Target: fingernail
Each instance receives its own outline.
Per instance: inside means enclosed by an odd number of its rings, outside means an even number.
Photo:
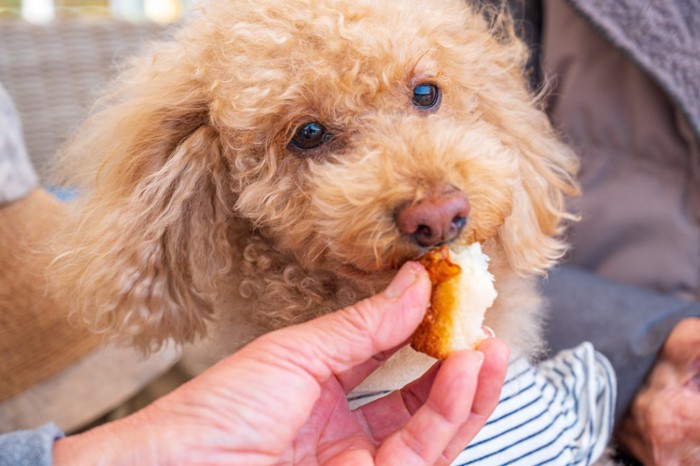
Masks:
[[[417,276],[417,269],[418,265],[415,263],[409,262],[404,264],[385,291],[385,295],[391,299],[394,299],[398,297],[408,288],[414,283],[416,282]]]
[[[495,338],[496,336],[495,331],[491,328],[488,326],[484,325],[483,324],[482,329],[490,338]]]

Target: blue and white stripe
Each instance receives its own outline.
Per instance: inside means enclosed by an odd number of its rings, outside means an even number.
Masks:
[[[603,454],[611,436],[616,387],[614,372],[609,362],[594,350],[590,343],[585,343],[575,348],[561,352],[555,357],[534,366],[523,358],[511,362],[498,406],[485,426],[455,461],[454,465],[492,465],[496,466],[516,465],[520,466],[553,465],[582,466],[592,464]]]
[[[611,435],[615,390],[614,372],[606,359],[594,351],[592,345],[586,343],[576,348],[562,353],[534,367],[522,359],[514,361],[511,365],[499,404],[488,423],[454,463],[460,465],[488,464],[493,465],[588,465],[598,459],[604,451]]]

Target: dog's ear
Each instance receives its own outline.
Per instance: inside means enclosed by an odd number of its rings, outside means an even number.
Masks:
[[[522,275],[545,272],[565,254],[567,247],[563,237],[567,223],[576,219],[567,209],[566,198],[578,195],[579,189],[575,177],[578,171],[578,160],[573,151],[559,140],[543,108],[545,90],[540,90],[538,96],[530,89],[527,73],[529,50],[518,36],[519,27],[513,20],[505,2],[496,7],[491,6],[475,7],[482,15],[467,15],[473,28],[484,27],[492,39],[484,49],[483,64],[489,84],[480,86],[475,100],[478,104],[480,117],[496,128],[504,145],[516,155],[519,166],[519,179],[514,180],[513,189],[512,212],[501,227],[498,236],[512,268]],[[467,76],[469,67],[464,69]]]
[[[485,117],[499,127],[502,141],[518,155],[519,175],[513,186],[512,212],[500,228],[499,238],[511,265],[519,274],[543,273],[562,258],[568,248],[563,235],[568,223],[577,219],[567,208],[567,199],[579,195],[579,187],[575,177],[579,166],[578,158],[570,148],[560,141],[546,115],[529,95],[521,76],[517,76],[511,83],[511,92],[495,92],[490,97],[494,104],[486,106]],[[520,97],[517,93],[515,86],[520,87]],[[495,110],[507,108],[506,112]]]
[[[227,232],[231,191],[228,186],[228,165],[222,156],[219,135],[209,122],[207,102],[186,60],[178,60],[174,50],[160,53],[132,65],[99,104],[101,109],[92,114],[66,149],[61,159],[86,190],[84,201],[77,207],[76,220],[58,240],[59,250],[52,274],[56,285],[68,291],[85,319],[97,330],[126,337],[146,351],[157,349],[170,338],[178,342],[189,341],[204,331],[207,317],[211,314],[215,282],[230,268],[231,250]]]
[[[577,218],[567,210],[566,199],[579,194],[579,188],[575,178],[578,171],[578,159],[571,149],[559,140],[543,108],[545,88],[535,95],[529,84],[527,73],[529,50],[518,36],[518,27],[504,2],[498,7],[484,6],[481,11],[485,26],[493,39],[488,49],[489,85],[480,87],[478,97],[480,116],[497,129],[503,143],[516,154],[519,166],[519,179],[514,181],[512,212],[501,227],[498,236],[511,266],[520,274],[544,273],[566,253],[567,245],[563,237],[567,223]]]
[[[577,217],[567,210],[567,198],[579,195],[579,189],[575,179],[578,167],[578,160],[570,149],[556,138],[551,127],[547,121],[541,121],[539,125],[533,124],[528,136],[521,134],[517,143],[520,154],[520,180],[515,187],[512,212],[502,227],[499,235],[509,261],[515,270],[522,274],[543,273],[562,258],[568,247],[563,236],[568,222],[574,221]],[[545,115],[540,115],[539,120],[546,120]]]

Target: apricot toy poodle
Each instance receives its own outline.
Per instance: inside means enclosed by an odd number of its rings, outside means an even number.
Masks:
[[[420,1],[416,0],[212,0],[198,7],[171,39],[153,44],[144,55],[130,62],[64,151],[63,164],[87,194],[70,224],[54,268],[59,288],[69,293],[96,329],[119,334],[149,352],[172,339],[183,344],[207,333],[208,354],[224,355],[262,332],[303,321],[343,307],[384,288],[401,264],[437,244],[481,242],[491,261],[498,297],[485,322],[510,343],[515,354],[531,354],[541,348],[540,326],[543,307],[535,279],[559,260],[566,248],[560,236],[569,217],[564,198],[576,194],[576,157],[558,138],[523,76],[528,53],[505,14],[475,8],[463,0]]]

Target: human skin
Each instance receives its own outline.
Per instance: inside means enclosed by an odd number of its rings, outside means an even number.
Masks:
[[[54,465],[115,464],[269,465],[274,464],[379,465],[448,465],[478,432],[497,405],[510,354],[506,343],[493,337],[485,340],[476,351],[461,351],[438,363],[423,376],[405,387],[351,412],[345,395],[405,343],[421,321],[429,301],[430,282],[424,267],[411,262],[405,264],[385,291],[345,309],[302,324],[266,334],[186,384],[132,416],[56,442],[54,449]]]
[[[618,438],[627,449],[645,465],[683,466],[700,464],[700,318],[688,318],[680,322],[670,334],[650,375],[633,402],[629,414],[622,423],[618,431]]]

